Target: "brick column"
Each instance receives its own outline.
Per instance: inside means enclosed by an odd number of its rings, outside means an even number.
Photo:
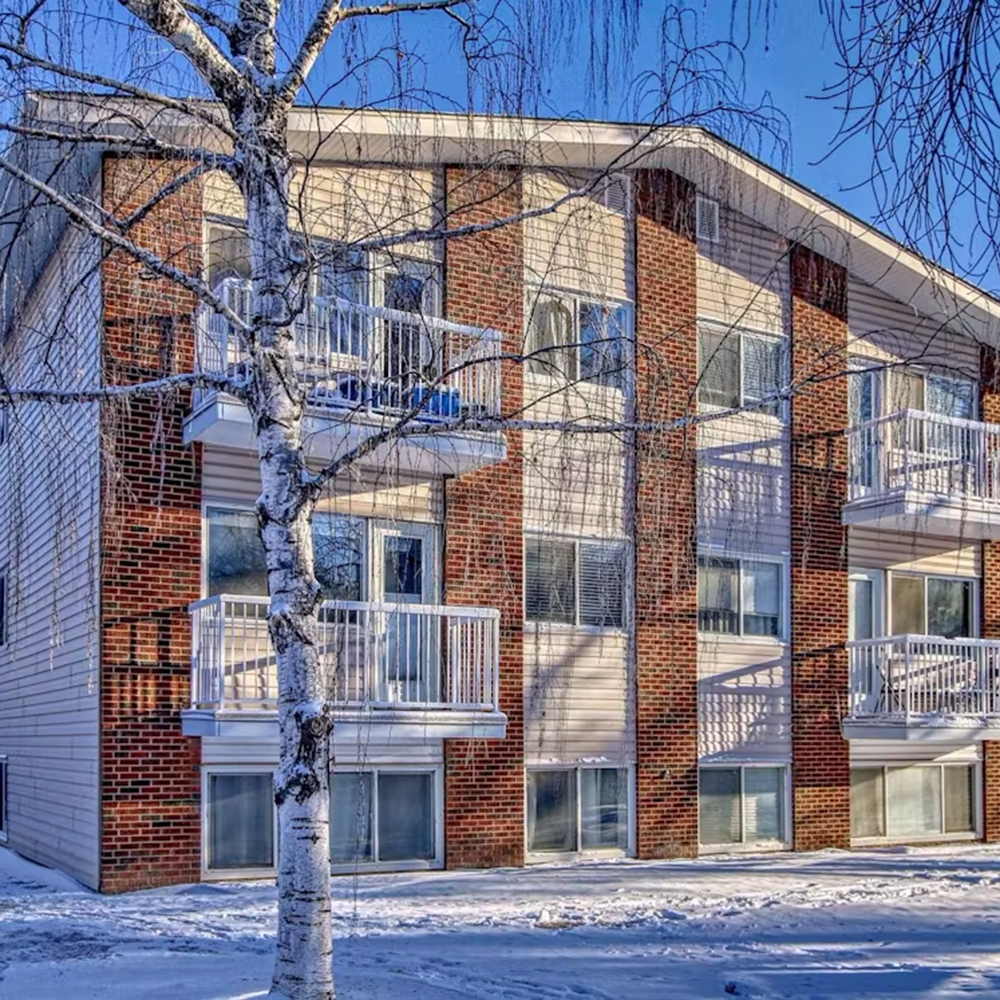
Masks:
[[[199,743],[181,735],[180,709],[189,704],[191,632],[187,604],[200,596],[201,522],[201,474],[199,449],[182,447],[182,422],[191,402],[189,391],[159,397],[138,398],[125,405],[106,404],[102,410],[101,709],[101,890],[118,891],[198,879],[200,870]],[[108,384],[132,383],[192,369],[194,356],[192,317],[195,299],[170,281],[154,280],[128,256],[114,251],[104,260],[104,371]],[[195,182],[163,201],[130,235],[142,245],[183,270],[197,273],[201,265],[202,187]],[[104,206],[120,216],[134,210],[189,165],[109,156],[103,167]]]
[[[982,553],[981,608],[981,635],[985,638],[1000,638],[1000,541],[983,543]],[[1000,842],[1000,741],[985,740],[983,744],[983,835],[986,842]],[[1000,357],[995,350],[984,346],[981,351],[980,420],[992,423],[1000,423]]]
[[[846,371],[847,319],[847,276],[844,268],[797,244],[791,256],[792,294],[791,365],[793,384],[801,389],[791,403],[791,599],[793,814],[795,850],[848,847],[850,843],[849,745],[839,729],[848,689],[846,642],[848,626],[847,535],[840,516],[846,499],[848,397],[846,378],[817,379]]]
[[[697,582],[695,492],[695,434],[690,430],[638,435],[634,473],[635,601],[635,706],[637,787],[636,804],[637,854],[641,859],[694,855],[697,851]],[[637,412],[638,420],[661,423],[694,413],[697,376],[697,293],[694,224],[695,185],[667,171],[637,171],[635,218]]]
[[[523,484],[521,432],[507,430],[507,460],[448,481],[445,494],[445,601],[451,604],[496,607],[500,609],[500,708],[508,718],[505,740],[445,740],[445,849],[447,867],[489,867],[522,865],[524,857],[523,604]],[[523,336],[523,234],[520,226],[509,226],[446,243],[446,316],[453,321],[500,331],[506,351],[521,352]],[[521,211],[521,180],[513,171],[450,167],[444,172],[451,227],[500,218]],[[517,413],[523,400],[522,368],[519,364],[504,363],[502,379],[503,414]]]

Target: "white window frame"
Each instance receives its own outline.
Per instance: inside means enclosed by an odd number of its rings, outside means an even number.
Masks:
[[[626,538],[582,536],[530,530],[524,532],[522,544],[522,606],[524,610],[524,627],[528,629],[549,630],[567,630],[608,634],[623,634],[628,630],[632,572],[631,551]],[[527,619],[527,544],[529,539],[559,542],[573,542],[575,547],[574,562],[575,573],[574,586],[574,622],[536,621]],[[622,586],[622,624],[618,626],[604,626],[580,623],[580,544],[617,545],[622,547],[625,566],[625,579]]]
[[[760,554],[737,552],[711,547],[700,546],[697,553],[696,571],[700,571],[700,559],[709,559],[734,561],[739,563],[739,582],[738,586],[739,612],[739,633],[712,632],[702,631],[700,624],[700,604],[698,608],[698,637],[710,641],[737,640],[744,643],[776,643],[787,644],[789,640],[790,624],[790,564],[788,555]],[[768,636],[745,633],[743,625],[743,570],[742,566],[745,561],[778,565],[782,590],[779,608],[779,636]]]
[[[848,371],[848,378],[855,374],[870,374],[873,378],[873,419],[878,419],[894,412],[892,379],[895,373],[901,371],[919,376],[923,379],[925,407],[927,395],[927,377],[936,375],[968,383],[972,386],[972,415],[969,419],[980,420],[980,405],[981,387],[979,381],[964,374],[947,371],[938,371],[917,365],[899,364],[889,367],[875,359],[862,355],[853,355],[849,358]]]
[[[956,638],[980,638],[980,581],[978,577],[934,573],[926,574],[907,571],[887,570],[885,586],[883,591],[884,603],[882,619],[887,623],[887,633],[891,635],[896,634],[892,603],[892,585],[895,577],[919,579],[923,581],[924,609],[925,628],[928,624],[927,593],[927,580],[943,580],[972,584],[970,635]],[[869,571],[857,570],[857,574]]]
[[[0,775],[2,779],[0,783],[0,821],[0,843],[7,843],[9,839],[10,817],[9,806],[10,796],[9,792],[10,780],[9,760],[7,754],[0,754]]]
[[[524,799],[524,830],[525,864],[538,864],[572,860],[580,858],[608,858],[634,857],[636,852],[636,807],[635,768],[633,763],[594,760],[571,762],[539,762],[526,765],[524,771],[523,791]],[[529,847],[529,798],[528,779],[530,772],[571,771],[575,772],[576,794],[576,828],[578,849],[574,851],[544,852],[530,852]],[[582,799],[579,773],[584,770],[599,770],[603,769],[626,771],[626,803],[627,813],[626,836],[627,848],[613,847],[581,848],[582,834]]]
[[[927,761],[883,763],[851,763],[851,770],[882,770],[883,812],[887,834],[883,836],[851,838],[851,846],[873,846],[893,844],[907,844],[975,841],[983,838],[983,791],[982,762],[978,760],[956,760],[952,761]],[[918,835],[893,836],[889,834],[888,788],[887,771],[894,769],[926,768],[929,767],[943,769],[949,767],[972,768],[972,787],[973,831],[946,833],[942,832]],[[945,821],[945,786],[942,774],[940,782],[941,810],[942,827]]]
[[[201,872],[203,881],[226,881],[272,877],[276,876],[280,846],[279,837],[278,808],[273,805],[273,816],[274,830],[273,838],[274,852],[274,865],[267,867],[217,869],[209,867],[209,859],[211,840],[211,813],[209,797],[211,775],[244,774],[266,774],[271,776],[273,783],[274,766],[257,764],[214,764],[202,767],[201,786],[201,831]]]
[[[525,290],[524,320],[525,324],[524,341],[527,352],[532,353],[535,349],[531,341],[531,322],[534,308],[539,296],[544,295],[561,300],[570,306],[573,326],[572,340],[562,349],[574,351],[576,374],[567,378],[556,373],[554,369],[540,372],[532,370],[532,358],[525,359],[525,373],[529,378],[544,379],[551,383],[568,382],[575,386],[588,385],[596,389],[623,392],[630,386],[632,377],[631,352],[630,346],[634,336],[635,322],[635,303],[628,299],[588,294],[581,290],[556,285],[530,284]],[[622,348],[623,368],[619,385],[606,385],[591,378],[584,378],[581,374],[580,354],[582,347],[579,325],[580,304],[599,306],[613,311],[622,308],[627,310],[626,328],[622,332]]]
[[[699,763],[698,824],[698,853],[706,855],[728,853],[754,853],[788,851],[792,846],[792,792],[791,769],[787,761],[724,762],[716,761],[709,763]],[[702,845],[701,840],[700,813],[700,774],[701,770],[738,770],[740,775],[740,822],[743,841],[723,844]],[[782,771],[783,839],[762,841],[746,841],[746,804],[744,772],[751,769],[769,769]]]
[[[755,402],[747,403],[745,377],[745,338],[749,337],[781,344],[781,381],[786,384],[790,381],[790,343],[787,335],[743,324],[735,325],[710,317],[698,316],[696,322],[696,339],[698,379],[696,389],[696,400],[698,409],[703,412],[725,412],[731,408],[701,401],[701,381],[702,377],[701,334],[704,328],[712,328],[729,336],[739,337],[739,394],[738,407],[755,407],[747,411],[757,417],[769,418],[779,423],[787,423],[790,415],[789,399],[782,399],[777,402],[776,413],[768,413]]]
[[[395,774],[428,774],[432,776],[433,813],[435,857],[430,860],[415,859],[408,861],[378,861],[337,864],[331,863],[331,874],[345,874],[359,872],[434,870],[444,868],[445,839],[444,822],[444,765],[393,764],[384,763],[367,765],[353,764],[335,765],[331,770],[331,774],[344,774],[367,773],[372,774],[371,816],[372,830],[372,851],[374,859],[378,857],[378,782],[380,773]],[[331,780],[331,803],[332,799],[332,784]]]

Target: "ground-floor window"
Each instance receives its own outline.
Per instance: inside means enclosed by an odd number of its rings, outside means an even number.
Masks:
[[[333,865],[431,863],[439,861],[439,827],[440,776],[437,770],[403,770],[386,767],[359,771],[336,771],[331,778],[331,861]]]
[[[5,842],[8,838],[8,812],[7,801],[8,779],[8,763],[6,755],[0,755],[0,842]]]
[[[527,836],[529,853],[571,853],[590,850],[613,849],[628,850],[628,769],[608,767],[567,767],[547,769],[530,769],[527,774]]]
[[[979,768],[973,764],[922,764],[905,766],[857,767],[851,769],[851,818],[852,838],[884,838],[902,840],[975,833],[978,825],[976,783]]]
[[[276,829],[273,778],[272,771],[250,772],[209,772],[206,781],[207,806],[206,867],[214,871],[273,868],[275,864]]]
[[[774,846],[788,841],[786,807],[787,771],[785,767],[743,765],[731,767],[704,767],[699,769],[699,842],[702,846],[717,848],[739,845]]]

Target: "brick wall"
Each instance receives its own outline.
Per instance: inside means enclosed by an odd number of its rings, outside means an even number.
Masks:
[[[179,710],[189,704],[190,628],[187,604],[200,596],[201,478],[199,449],[181,446],[182,422],[189,405],[188,391],[158,398],[138,398],[125,405],[105,405],[103,412],[101,611],[101,890],[120,891],[199,878],[199,741],[182,737]],[[106,257],[103,269],[105,338],[104,366],[107,383],[131,383],[193,368],[194,347],[191,320],[194,298],[167,280],[154,280],[128,256],[115,252]],[[201,259],[201,188],[193,183],[160,204],[131,234],[137,242],[189,273],[199,271]],[[119,216],[135,209],[185,167],[181,164],[108,157],[104,163],[104,205]]]
[[[981,635],[985,638],[1000,638],[1000,541],[983,543],[983,556],[981,594]],[[983,838],[989,842],[1000,842],[1000,741],[983,741]],[[1000,423],[1000,358],[994,350],[985,347],[981,348],[980,419],[993,423]]]
[[[850,846],[849,744],[841,735],[840,724],[847,697],[848,670],[845,646],[848,630],[847,536],[840,517],[846,497],[848,396],[845,378],[820,379],[846,370],[847,318],[847,282],[844,268],[799,245],[792,249],[792,378],[799,391],[791,404],[791,604],[793,804],[794,845],[797,850]]]
[[[524,853],[523,623],[522,458],[521,433],[507,430],[508,460],[449,481],[446,487],[444,584],[447,603],[500,608],[500,707],[508,718],[505,740],[447,740],[445,744],[445,847],[447,867],[484,867],[522,865]],[[511,226],[446,243],[446,314],[449,319],[470,325],[495,327],[503,336],[505,349],[519,353],[522,341],[523,287],[523,237],[520,227]],[[515,172],[446,168],[447,203],[452,227],[487,221],[520,211],[522,187]],[[504,365],[502,387],[503,413],[517,413],[524,397],[521,365]]]
[[[697,595],[695,528],[695,435],[689,430],[639,435],[636,454],[635,541],[635,642],[636,664],[635,709],[637,773],[636,817],[638,857],[656,859],[697,853]],[[649,170],[636,173],[636,287],[637,411],[640,420],[660,423],[694,413],[697,376],[696,295],[696,245],[694,239],[694,185],[670,172]]]

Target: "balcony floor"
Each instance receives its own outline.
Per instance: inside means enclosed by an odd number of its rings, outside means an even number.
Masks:
[[[435,425],[430,422],[428,434],[414,434],[394,440],[366,455],[358,464],[382,470],[391,455],[394,463],[415,473],[429,476],[458,475],[504,461],[507,454],[506,442],[502,434],[462,429],[444,429],[443,421]],[[312,407],[303,420],[303,437],[309,457],[317,461],[328,462],[348,453],[373,434],[393,425],[393,415],[334,408]],[[247,408],[235,398],[220,393],[209,395],[187,418],[184,425],[184,443],[197,441],[231,449],[255,451],[253,428]]]

